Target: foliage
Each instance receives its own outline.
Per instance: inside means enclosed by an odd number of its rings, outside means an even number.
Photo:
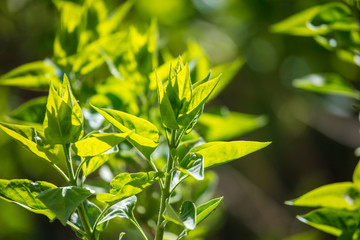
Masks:
[[[202,120],[205,103],[214,98],[230,81],[242,65],[241,59],[209,69],[209,59],[197,43],[189,42],[187,50],[178,58],[169,54],[161,56],[157,40],[157,25],[155,19],[143,30],[121,23],[134,2],[130,0],[112,11],[104,1],[85,0],[83,4],[72,1],[54,0],[55,5],[60,13],[58,28],[54,42],[52,58],[23,65],[0,77],[0,85],[18,87],[33,91],[49,89],[47,98],[42,97],[29,101],[10,114],[10,123],[0,123],[2,130],[57,171],[65,182],[59,187],[47,182],[34,182],[22,179],[1,180],[0,198],[15,203],[33,212],[45,215],[52,221],[56,218],[64,225],[70,226],[79,238],[91,240],[99,239],[109,221],[115,218],[128,219],[144,239],[164,239],[165,233],[173,233],[180,239],[191,239],[190,233],[220,205],[222,198],[201,198],[187,199],[188,193],[194,191],[196,182],[202,180],[203,193],[211,191],[213,183],[212,178],[205,169],[234,160],[266,147],[270,142],[235,141],[223,142],[243,133],[259,128],[265,124],[258,117],[231,112],[224,118],[215,114],[209,114]],[[147,207],[139,223],[134,210],[139,202]],[[216,132],[223,119],[228,122],[235,131]],[[111,168],[108,174],[100,174],[95,185],[91,178],[96,171]],[[215,140],[206,143],[196,129],[198,122],[206,140]],[[239,121],[244,121],[243,127],[234,127],[234,122],[241,126]],[[126,162],[126,166],[120,168],[118,162]],[[150,211],[155,206],[160,206],[157,212]],[[184,183],[188,190],[177,188]],[[187,181],[188,176],[197,181]]]
[[[359,66],[359,51],[360,49],[358,20],[360,15],[359,1],[344,1],[342,2],[332,2],[327,4],[316,6],[294,15],[271,27],[273,32],[289,34],[309,37],[313,37],[315,41],[323,47],[336,53],[339,58],[343,60]],[[360,196],[359,179],[360,161],[354,172],[352,182],[335,183],[322,186],[303,195],[296,199],[285,202],[289,205],[311,207],[318,208],[307,214],[298,217],[299,220],[313,227],[337,237],[342,240],[346,240],[359,239],[359,223],[360,219],[359,210],[359,202]],[[298,88],[315,92],[343,96],[359,100],[359,92],[347,81],[341,75],[334,73],[316,73],[293,80],[293,85]]]

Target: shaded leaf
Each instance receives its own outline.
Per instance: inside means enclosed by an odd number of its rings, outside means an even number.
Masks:
[[[132,196],[130,197],[125,199],[111,206],[104,217],[104,218],[99,221],[99,224],[103,223],[117,217],[128,219],[134,219],[133,212],[137,200],[136,196]]]
[[[8,86],[12,86],[19,87],[32,90],[47,90],[51,82],[59,82],[59,80],[55,73],[55,69],[53,65],[48,59],[44,61],[39,61],[25,64],[18,67],[14,69],[0,77],[0,85]]]
[[[313,74],[305,76],[301,78],[296,79],[293,81],[293,85],[298,88],[310,91],[318,92],[323,93],[340,95],[357,99],[360,97],[360,93],[352,88],[350,84],[346,83],[346,82],[340,75],[332,73],[328,73],[326,74]]]
[[[204,167],[207,168],[215,166],[226,163],[230,161],[234,160],[249,154],[268,146],[271,142],[262,142],[240,141],[234,141],[230,142],[211,142],[203,144],[192,149],[193,150],[190,151],[204,156]]]
[[[342,235],[343,233],[354,233],[358,226],[360,219],[360,214],[356,212],[322,208],[323,209],[318,209],[311,212],[307,214],[302,216],[298,216],[299,220],[307,224],[320,230],[333,235],[338,236]],[[351,234],[349,239],[352,239]]]
[[[24,121],[26,122],[37,123],[42,124],[46,113],[46,106],[47,98],[45,97],[39,97],[30,100],[26,102],[19,107],[17,108],[9,114],[9,116],[18,120]]]
[[[179,166],[178,167],[179,170],[186,174],[190,175],[196,179],[199,180],[203,180],[204,178],[204,158],[202,155],[194,153],[190,153],[181,161]]]
[[[185,201],[182,205],[179,214],[174,210],[170,204],[167,204],[166,207],[165,211],[163,215],[165,219],[174,223],[178,225],[186,227],[186,228],[191,230],[195,229],[196,225],[196,209],[195,204],[189,201]]]
[[[88,189],[72,186],[62,187],[53,189],[49,189],[38,194],[37,198],[41,200],[50,210],[56,214],[56,216],[65,227],[67,220],[70,216],[76,209],[81,203],[94,193],[94,192]]]
[[[57,187],[50,183],[44,182],[42,181],[32,182],[26,179],[22,179],[8,180],[0,179],[0,198],[1,198],[9,202],[12,202],[28,210],[38,214],[42,214],[48,217],[52,222],[55,218],[55,214],[51,211],[38,199],[36,197],[38,194],[49,189],[53,189]]]
[[[83,202],[85,211],[90,224],[90,226],[94,226],[95,223],[101,212],[100,208],[93,203],[87,200],[86,200]],[[71,215],[70,220],[70,221],[84,231],[86,231],[85,230],[82,223],[80,218],[77,212],[75,212]],[[102,231],[104,230],[105,224],[98,224],[97,226],[97,230]]]
[[[114,204],[124,199],[137,194],[143,191],[147,187],[151,185],[157,181],[162,175],[162,173],[156,172],[140,172],[136,173],[122,173],[116,176],[110,183],[111,187],[110,193],[101,193],[97,195],[97,200],[110,204]]]

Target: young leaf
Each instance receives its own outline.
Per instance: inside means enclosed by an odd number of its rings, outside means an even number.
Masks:
[[[82,157],[95,156],[105,152],[123,141],[128,137],[131,132],[126,132],[128,133],[94,133],[79,141],[75,142],[74,147],[74,149],[77,154],[78,155]]]
[[[110,183],[111,187],[110,193],[101,193],[96,196],[99,201],[107,203],[112,205],[124,199],[137,194],[143,191],[147,187],[151,185],[157,181],[163,174],[159,172],[139,172],[137,173],[122,173],[116,176]]]
[[[186,174],[190,175],[196,179],[199,180],[203,180],[204,178],[204,158],[202,155],[194,153],[190,153],[181,161],[179,166],[178,167],[179,170]]]
[[[203,113],[200,117],[197,126],[198,131],[203,134],[204,138],[208,141],[216,141],[229,140],[255,130],[262,127],[266,124],[267,120],[265,116],[257,116],[253,115],[234,112],[228,112],[223,114],[217,114]]]
[[[64,75],[63,83],[60,89],[56,89],[55,85],[52,82],[50,89],[49,95],[46,108],[46,115],[43,123],[45,136],[48,142],[52,144],[59,144],[72,143],[78,141],[83,135],[83,118],[82,114],[81,109],[75,98],[72,93],[68,78]]]
[[[32,182],[26,179],[22,179],[8,180],[0,179],[0,198],[1,198],[9,202],[12,202],[21,206],[30,211],[38,214],[42,214],[48,217],[52,222],[55,218],[55,214],[46,207],[39,199],[35,198],[38,194],[42,192],[47,190],[56,188],[56,186],[50,183],[45,182],[41,181],[36,182]]]
[[[240,141],[234,141],[230,142],[211,142],[203,144],[192,149],[191,152],[199,154],[204,157],[204,167],[207,168],[215,166],[226,163],[233,160],[237,159],[254,152],[268,146],[271,142],[262,142]]]
[[[309,225],[325,232],[336,236],[340,236],[344,233],[354,233],[358,226],[360,219],[360,214],[356,212],[352,212],[348,211],[323,208],[322,209],[318,209],[311,212],[307,214],[302,216],[298,216],[299,220]]]
[[[344,182],[340,183],[337,183],[325,185],[311,191],[296,199],[286,202],[286,204],[290,205],[312,207],[322,207],[340,209],[355,210],[359,208],[360,204],[359,198],[360,196],[360,192],[355,187],[353,183],[349,182]]]
[[[360,98],[360,92],[359,92],[352,88],[350,84],[346,83],[346,82],[340,75],[333,73],[329,73],[325,74],[313,74],[305,76],[301,78],[296,79],[293,81],[293,85],[298,88],[305,90],[317,92],[321,93],[332,94],[340,95],[353,98],[358,99]]]
[[[0,77],[0,85],[8,86],[12,86],[19,87],[32,90],[45,90],[49,88],[50,82],[59,82],[59,80],[55,73],[55,70],[53,66],[50,61],[39,61],[25,64],[18,67]]]
[[[134,218],[133,213],[137,199],[137,197],[136,196],[132,196],[130,197],[125,199],[111,206],[107,212],[103,219],[100,220],[98,224],[100,224],[110,220],[116,217],[118,217],[128,219],[132,219]]]
[[[65,227],[67,220],[70,216],[81,203],[94,193],[94,192],[88,189],[72,186],[67,187],[62,187],[53,189],[49,189],[40,193],[36,197],[42,201],[50,210],[56,214],[56,216]]]
[[[196,218],[196,222],[197,226],[199,224],[213,212],[219,205],[223,199],[223,197],[221,197],[208,201],[208,202],[201,205],[196,208],[197,215]]]
[[[101,109],[93,106],[93,108],[103,116],[107,120],[116,127],[119,131],[124,133],[129,132],[133,130],[134,132],[130,135],[128,137],[129,142],[135,146],[145,157],[150,158],[150,154],[154,151],[158,144],[159,140],[159,133],[156,127],[151,123],[145,120],[130,114],[123,112],[115,110],[109,109]]]
[[[109,160],[113,158],[117,153],[115,151],[114,153],[104,154],[98,155],[94,157],[91,158],[88,163],[86,167],[86,173],[85,175],[87,176],[94,172],[105,163]]]
[[[189,201],[185,201],[182,205],[179,214],[174,210],[170,204],[166,205],[165,213],[163,215],[165,219],[174,223],[178,225],[183,226],[188,229],[191,230],[195,229],[196,225],[196,209],[195,204]]]
[[[21,145],[41,158],[49,162],[55,162],[55,163],[59,161],[55,153],[54,148],[50,148],[50,146],[43,145],[42,140],[39,133],[32,127],[20,125],[10,124],[4,123],[0,123],[0,128],[7,134],[11,137],[18,141]]]

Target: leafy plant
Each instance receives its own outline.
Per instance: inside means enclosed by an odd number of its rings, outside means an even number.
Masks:
[[[359,1],[351,1],[335,2],[313,7],[288,18],[283,21],[272,26],[272,31],[275,32],[309,37],[313,37],[317,43],[329,50],[335,51],[339,58],[353,64],[359,66],[359,53],[360,47],[358,18],[359,20]],[[360,164],[359,162],[353,174],[353,182],[348,182],[336,183],[323,186],[309,192],[298,198],[285,203],[289,205],[319,208],[305,215],[296,217],[301,221],[313,227],[337,237],[342,240],[346,240],[359,239],[359,225],[360,221],[359,214],[359,178]],[[359,100],[360,92],[341,76],[341,75],[334,73],[315,73],[294,80],[293,85],[298,88],[319,93],[328,94],[334,94]]]
[[[0,77],[0,85],[19,87],[31,90],[49,90],[47,98],[40,97],[25,103],[10,114],[9,123],[0,123],[2,130],[57,171],[65,182],[61,187],[45,181],[34,182],[24,179],[0,180],[0,198],[19,205],[33,212],[47,216],[50,221],[58,220],[65,226],[70,226],[80,239],[97,240],[113,218],[127,219],[144,239],[181,239],[204,235],[204,231],[196,233],[196,227],[216,209],[222,201],[222,197],[212,198],[216,176],[208,168],[229,162],[266,147],[270,142],[233,141],[223,142],[264,125],[264,118],[222,110],[218,113],[203,113],[205,103],[216,96],[230,81],[242,65],[242,59],[214,67],[210,72],[210,60],[196,43],[189,42],[187,51],[177,58],[168,53],[160,56],[157,43],[157,27],[155,19],[142,32],[133,26],[126,27],[122,22],[134,2],[128,1],[113,11],[106,6],[105,1],[88,0],[81,4],[71,1],[53,1],[60,12],[59,26],[54,42],[54,54],[53,58],[23,65]],[[218,127],[224,127],[224,122],[235,131],[219,131]],[[138,204],[145,209],[142,214],[134,212]],[[214,142],[205,142],[198,132],[205,134],[205,139]],[[126,231],[133,238],[139,238],[136,234]],[[196,132],[197,122],[200,126]],[[125,235],[121,232],[120,239]]]

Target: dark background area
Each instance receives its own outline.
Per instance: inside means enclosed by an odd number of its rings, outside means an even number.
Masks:
[[[229,62],[240,55],[247,61],[234,80],[208,108],[225,105],[231,110],[251,114],[266,115],[268,122],[266,126],[240,139],[273,142],[268,148],[225,166],[214,169],[219,173],[218,193],[225,196],[223,207],[224,221],[208,239],[283,239],[297,233],[313,230],[296,220],[296,214],[305,213],[307,209],[285,206],[284,201],[297,197],[306,192],[324,184],[351,180],[353,170],[358,161],[353,152],[359,143],[357,116],[350,99],[313,94],[293,88],[291,82],[294,78],[315,72],[337,72],[353,82],[359,78],[358,67],[341,61],[332,53],[317,45],[312,39],[270,33],[269,26],[295,13],[314,5],[329,2],[324,0],[167,0],[138,0],[127,19],[140,25],[155,16],[159,19],[160,44],[168,45],[175,55],[184,51],[187,39],[196,39],[208,53],[213,64]],[[52,2],[47,0],[1,0],[0,5],[0,75],[24,63],[44,59],[52,55],[52,45],[57,24],[58,14]],[[45,217],[36,215],[9,203],[0,201],[0,239],[74,239],[72,231],[61,227],[60,223],[49,224]],[[0,178],[51,179],[51,174],[42,163],[34,165],[35,158],[0,132]],[[0,87],[0,113],[5,115],[25,101],[40,94],[15,88]],[[328,236],[318,233],[313,239],[332,239]],[[109,1],[115,6],[122,1]]]

